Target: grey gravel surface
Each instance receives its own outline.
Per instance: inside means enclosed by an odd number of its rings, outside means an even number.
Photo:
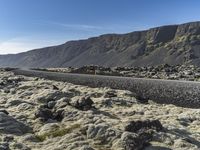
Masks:
[[[156,101],[158,103],[169,104],[173,104],[178,106],[196,108],[200,108],[200,101],[199,97],[200,93],[200,82],[184,81],[165,80],[157,79],[152,79],[121,77],[109,76],[93,75],[75,74],[59,73],[51,72],[39,71],[24,69],[18,69],[12,71],[17,75],[22,75],[45,78],[52,80],[68,82],[70,83],[92,87],[109,87],[114,89],[128,90],[136,94],[134,95],[141,99],[148,99]]]

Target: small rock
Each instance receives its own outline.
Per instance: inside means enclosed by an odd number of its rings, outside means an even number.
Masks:
[[[6,88],[4,88],[4,93],[10,93],[10,90]]]
[[[142,150],[142,149],[144,145],[145,141],[142,140],[137,134],[128,132],[124,132],[121,137],[122,145],[122,147],[126,150]]]
[[[9,150],[9,143],[5,142],[1,143],[0,144],[0,150]]]
[[[53,115],[51,111],[49,109],[45,108],[39,108],[39,109],[36,113],[35,111],[35,116],[36,118],[40,118],[44,121],[47,121],[48,119],[52,119]]]
[[[51,90],[47,89],[43,91],[41,91],[36,97],[38,98],[36,98],[39,103],[46,103],[50,101],[56,101],[64,97],[69,97],[69,98],[73,96],[73,93],[69,92],[64,92],[57,90]]]
[[[6,134],[10,134],[21,135],[30,131],[31,130],[30,127],[29,127],[13,118],[2,112],[0,112],[0,133]]]
[[[2,81],[0,81],[0,86],[4,86],[6,84]]]
[[[3,137],[2,141],[3,140],[5,142],[9,142],[14,140],[14,137],[12,136],[8,136],[10,135]]]
[[[88,146],[83,146],[83,148],[82,146],[80,150],[94,150],[92,147]]]
[[[125,127],[125,131],[133,132],[136,133],[140,130],[142,130],[147,129],[145,130],[152,129],[157,131],[161,131],[163,129],[162,125],[159,120],[155,120],[149,121],[151,120],[140,121],[140,120],[138,121],[132,121],[128,123]]]
[[[53,85],[53,90],[59,90],[59,88],[57,86]]]
[[[35,79],[34,77],[34,81],[38,81],[39,79],[37,76]]]
[[[24,81],[24,78],[19,76],[13,76],[15,77],[10,77],[9,76],[8,81],[17,83],[22,81],[23,79]]]
[[[104,96],[106,98],[118,97],[117,96],[117,95],[115,91],[107,91]]]
[[[23,143],[26,142],[39,142],[39,140],[35,135],[30,133],[31,134],[27,134],[21,137],[20,141]]]
[[[59,129],[59,125],[56,123],[47,123],[45,124],[41,127],[39,132],[37,134],[38,136],[42,136],[48,134],[52,133],[51,132],[56,130]]]
[[[96,139],[102,144],[108,143],[113,141],[117,136],[117,134],[118,134],[116,130],[111,128],[108,124],[104,123],[100,123],[96,125],[94,125],[92,124],[88,126],[88,128],[86,132],[87,136],[87,138],[92,139]]]
[[[62,121],[62,120],[64,117],[64,110],[59,110],[54,113],[53,114],[53,119],[58,121]]]
[[[13,99],[15,100],[11,99],[9,101],[8,99],[6,106],[9,107],[19,105],[22,103],[24,103],[24,101],[20,99],[15,99],[17,100]]]
[[[56,101],[56,103],[54,107],[54,109],[58,109],[66,107],[68,104],[69,106],[69,103],[70,99],[65,97],[66,98],[62,98]]]
[[[174,147],[179,148],[184,148],[188,146],[190,144],[186,142],[186,141],[182,139],[178,139],[174,141]]]
[[[149,99],[141,97],[141,96],[136,95],[135,97],[137,102],[141,103],[142,104],[148,104]]]
[[[19,111],[24,111],[33,109],[35,107],[31,104],[27,103],[22,103],[18,105],[17,108]]]
[[[86,111],[91,109],[93,104],[95,103],[90,99],[92,98],[88,97],[82,96],[84,97],[79,97],[73,100],[71,101],[73,102],[70,102],[71,105],[80,110]]]
[[[56,102],[54,101],[50,101],[47,103],[47,107],[50,109],[51,109],[55,106]]]
[[[7,110],[3,109],[0,109],[0,112],[2,112],[6,114],[7,116],[9,114]]]
[[[9,146],[13,148],[11,149],[22,150],[31,150],[31,148],[27,147],[25,144],[21,143],[13,143]]]

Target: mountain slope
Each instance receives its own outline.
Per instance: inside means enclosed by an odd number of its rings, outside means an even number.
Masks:
[[[175,25],[165,26],[154,28],[144,31],[139,31],[126,34],[109,34],[84,40],[74,41],[70,41],[62,45],[38,49],[22,53],[10,55],[0,55],[0,66],[3,67],[7,66],[12,67],[53,67],[80,66],[94,64],[94,65],[111,66],[141,66],[158,65],[166,63],[173,65],[174,64],[192,64],[200,66],[200,22],[193,22],[179,25]]]

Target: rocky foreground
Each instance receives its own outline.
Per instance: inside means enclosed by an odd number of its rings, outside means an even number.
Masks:
[[[191,149],[196,150],[200,149],[200,110],[177,107],[173,105],[165,105],[157,104],[152,101],[142,103],[137,99],[133,97],[134,94],[129,91],[115,90],[107,88],[91,88],[84,86],[75,85],[68,83],[52,81],[43,79],[20,76],[15,76],[10,72],[1,70],[0,73],[0,144],[0,150],[6,150],[10,149],[23,150],[37,149],[44,150],[69,150],[73,149],[90,150],[138,150],[142,149],[149,150],[166,150],[170,149],[185,150]]]

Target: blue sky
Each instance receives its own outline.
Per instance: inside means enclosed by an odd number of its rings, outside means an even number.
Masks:
[[[146,29],[157,26],[171,24],[176,24],[194,21],[200,21],[200,0],[0,0],[0,54],[12,53],[16,53],[42,47],[60,44],[70,40],[82,39],[107,33],[123,33]]]

